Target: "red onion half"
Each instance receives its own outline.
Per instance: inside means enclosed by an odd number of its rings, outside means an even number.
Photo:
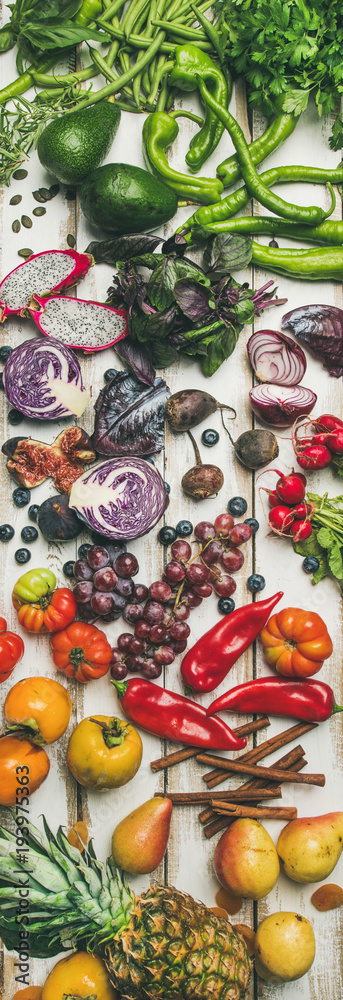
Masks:
[[[310,413],[314,407],[317,399],[316,394],[311,390],[301,386],[278,386],[274,384],[264,383],[252,389],[249,393],[251,407],[254,413],[266,423],[282,428],[290,427],[300,414],[306,415]]]
[[[299,383],[305,374],[307,364],[304,352],[295,341],[285,335],[272,330],[260,330],[251,335],[247,343],[247,349],[250,363],[256,375],[261,382],[271,382],[277,385],[295,385]]]

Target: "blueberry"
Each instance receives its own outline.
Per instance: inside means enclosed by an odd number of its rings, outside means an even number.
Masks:
[[[118,373],[116,369],[112,368],[108,369],[104,372],[104,378],[105,382],[109,382],[110,381],[117,376]]]
[[[27,526],[22,529],[21,534],[21,539],[28,544],[35,541],[38,537],[38,533],[37,529],[33,526]]]
[[[180,520],[176,526],[176,531],[178,536],[182,538],[182,537],[186,537],[192,534],[193,530],[193,526],[191,522],[187,520]]]
[[[74,561],[72,560],[68,560],[63,566],[63,571],[64,575],[70,578],[74,577]]]
[[[265,579],[262,575],[258,574],[252,574],[247,581],[247,586],[249,590],[253,593],[259,592],[264,589],[266,583]]]
[[[10,354],[11,353],[12,353],[13,348],[7,345],[4,345],[0,347],[0,360],[1,362],[5,362]]]
[[[171,488],[169,483],[165,481],[164,482],[164,486],[167,493],[170,494]]]
[[[14,535],[15,532],[13,527],[9,524],[4,524],[0,526],[0,540],[3,541],[8,541],[12,539]]]
[[[244,523],[249,525],[251,527],[252,533],[253,534],[255,534],[258,530],[260,525],[259,524],[258,520],[255,518],[248,518],[246,519],[245,519]]]
[[[14,502],[17,507],[21,507],[26,506],[30,502],[31,496],[30,490],[26,488],[22,487],[18,487],[13,491],[12,496]]]
[[[213,429],[209,428],[204,430],[201,437],[202,443],[208,447],[211,447],[217,444],[219,440],[219,433]]]
[[[241,497],[232,497],[228,503],[227,508],[230,513],[234,516],[240,516],[246,513],[247,509],[247,503],[245,499]]]
[[[232,613],[235,608],[235,601],[231,598],[221,597],[218,602],[218,608],[219,612],[226,615]]]
[[[309,574],[316,572],[318,569],[320,564],[318,559],[313,556],[305,557],[302,564],[305,572]]]
[[[28,562],[31,558],[31,552],[26,548],[21,548],[15,551],[15,558],[16,562],[20,564],[24,564]]]
[[[169,526],[163,526],[158,533],[158,539],[162,544],[167,546],[171,544],[176,540],[177,536],[177,532],[173,527]]]
[[[85,543],[78,547],[78,558],[81,559],[86,558],[88,552],[91,547],[92,547],[90,543]]]
[[[22,422],[24,418],[22,413],[16,409],[13,408],[9,410],[8,415],[8,420],[11,425],[16,425]]]
[[[31,505],[28,509],[28,515],[31,521],[36,522],[39,509],[39,505],[33,504],[35,505]]]

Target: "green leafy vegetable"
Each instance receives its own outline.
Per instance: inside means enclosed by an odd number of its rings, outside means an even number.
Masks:
[[[261,108],[268,118],[282,111],[299,115],[306,109],[309,97],[313,96],[319,115],[336,113],[329,145],[336,150],[343,148],[343,123],[339,113],[340,96],[343,92],[343,6],[339,0],[251,0],[216,0],[215,7],[218,13],[216,25],[222,41],[222,56],[236,76],[243,75],[247,85],[251,106]]]
[[[312,576],[312,581],[315,585],[327,576],[333,576],[338,582],[343,593],[343,496],[328,499],[327,493],[322,497],[316,494],[308,493],[306,499],[315,506],[312,521],[312,533],[309,538],[302,542],[293,543],[294,551],[303,557],[314,556],[319,560],[319,566]]]

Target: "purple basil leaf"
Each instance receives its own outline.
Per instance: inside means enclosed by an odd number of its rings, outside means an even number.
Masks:
[[[328,371],[330,375],[336,378],[343,375],[343,311],[337,307],[328,305],[316,304],[303,306],[289,312],[282,317],[282,329],[291,329],[294,335],[304,342],[318,359],[322,361],[324,369]]]
[[[206,247],[204,251],[204,261],[210,270],[215,271],[230,271],[239,270],[246,267],[250,262],[252,255],[252,239],[238,234],[220,234],[213,239]]]
[[[174,294],[176,301],[186,316],[194,322],[197,322],[204,319],[211,311],[209,304],[209,290],[197,281],[186,278],[182,278],[177,281],[174,287]]]
[[[114,266],[118,260],[122,261],[129,260],[133,257],[152,251],[162,242],[161,238],[144,234],[118,236],[116,239],[98,242],[94,241],[89,244],[85,252],[89,253],[93,256],[96,263],[108,263]]]
[[[130,336],[128,336],[116,344],[116,353],[124,362],[136,378],[142,382],[147,384],[153,386],[155,381],[156,373],[152,365],[148,354],[144,346]]]
[[[148,341],[159,340],[168,336],[174,326],[176,314],[176,306],[172,306],[162,311],[148,314],[140,312],[136,309],[133,313],[131,319],[131,329],[133,334],[139,341],[144,343]]]
[[[95,404],[95,427],[92,439],[93,446],[99,454],[109,456],[148,455],[161,451],[164,441],[164,425],[165,403],[170,391],[163,379],[158,376],[152,386],[144,385],[128,372],[119,372],[101,391]]]

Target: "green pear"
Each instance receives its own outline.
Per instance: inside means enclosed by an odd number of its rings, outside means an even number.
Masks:
[[[214,854],[214,865],[215,873],[221,885],[235,896],[257,900],[261,899],[269,893],[277,881],[280,868],[277,852],[272,839],[263,825],[256,820],[248,818],[240,818],[231,823],[218,842]]]
[[[316,817],[297,818],[288,823],[281,832],[277,844],[277,849],[283,869],[288,876],[295,881],[303,883],[322,881],[332,872],[340,857],[343,847],[343,812],[332,812]]]
[[[255,936],[255,968],[258,975],[264,980],[274,983],[290,982],[300,978],[311,968],[315,955],[315,939],[313,930],[309,921],[298,913],[286,911],[279,911],[266,917],[259,926]]]
[[[166,797],[156,796],[142,804],[125,817],[114,830],[112,838],[112,853],[116,866],[131,874],[146,874],[152,872],[163,859],[167,846],[169,835],[172,807],[172,801]]]

